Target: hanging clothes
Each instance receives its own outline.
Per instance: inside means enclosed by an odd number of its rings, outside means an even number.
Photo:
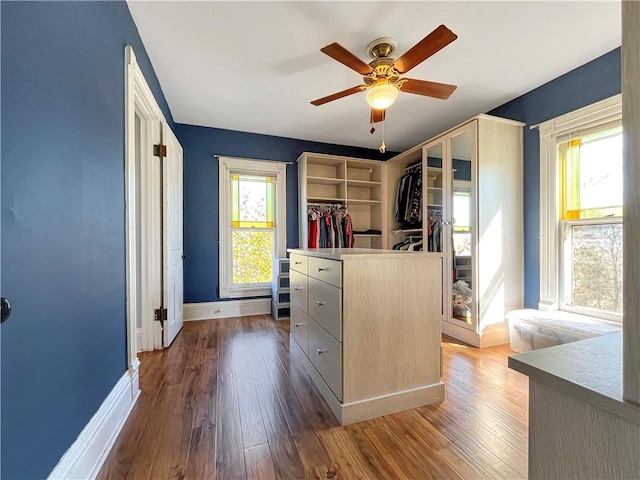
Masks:
[[[395,220],[402,224],[402,228],[418,228],[422,226],[422,171],[421,164],[410,170],[399,179],[395,203]]]
[[[320,224],[318,215],[313,214],[308,216],[308,248],[319,248],[320,238],[319,232]]]
[[[439,208],[429,208],[427,212],[427,222],[428,244],[428,251],[435,252],[442,252],[442,210]]]
[[[344,224],[344,228],[347,241],[347,248],[354,248],[355,239],[353,230],[353,226],[351,218],[349,214],[347,214],[343,220]]]
[[[355,238],[353,232],[353,226],[351,217],[347,212],[346,205],[340,204],[313,204],[308,206],[308,248],[353,248],[355,244]]]

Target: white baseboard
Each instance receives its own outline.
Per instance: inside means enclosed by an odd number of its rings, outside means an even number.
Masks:
[[[453,324],[443,320],[442,325],[442,333],[446,335],[462,341],[468,344],[476,347],[480,347],[480,336],[474,331]]]
[[[139,395],[139,375],[138,371],[139,361],[136,365],[123,375],[106,398],[98,410],[83,429],[74,443],[70,446],[48,478],[52,480],[65,479],[95,479],[133,407]]]
[[[481,348],[485,348],[509,343],[509,337],[508,324],[505,323],[496,325],[491,329],[479,334],[476,332],[448,322],[442,321],[442,333],[476,347]]]
[[[501,328],[496,328],[489,331],[483,332],[480,338],[480,348],[484,348],[501,345],[508,344],[510,341],[509,332],[507,323],[497,325]]]
[[[136,333],[136,351],[139,352],[143,351],[142,348],[142,328],[137,328]]]
[[[184,321],[191,321],[215,319],[227,318],[271,313],[271,297],[266,298],[224,301],[218,302],[209,302],[185,304],[183,309]]]

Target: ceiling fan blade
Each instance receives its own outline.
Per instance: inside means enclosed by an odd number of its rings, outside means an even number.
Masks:
[[[447,99],[456,90],[457,86],[448,84],[427,81],[412,79],[402,79],[406,80],[399,89],[403,92],[415,94],[432,97],[440,99]]]
[[[309,102],[315,106],[319,106],[332,101],[360,92],[366,89],[366,85],[358,85],[360,86],[353,87],[316,100]]]
[[[322,52],[348,67],[363,75],[367,75],[373,73],[373,68],[361,60],[336,42],[326,46],[321,49]]]
[[[456,34],[443,25],[441,25],[433,31],[409,50],[403,55],[395,61],[394,66],[395,70],[402,74],[406,73],[413,68],[458,38]]]
[[[386,114],[386,109],[373,109],[372,107],[370,117],[370,123],[375,123],[379,122],[384,121]]]

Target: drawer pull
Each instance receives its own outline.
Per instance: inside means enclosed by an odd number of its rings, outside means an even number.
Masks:
[[[317,349],[317,354],[320,355],[328,350],[324,349]]]
[[[303,263],[300,261],[295,261],[294,263],[295,265],[299,265]]]
[[[294,323],[295,328],[296,327],[299,327],[303,324],[301,323]]]
[[[316,301],[316,304],[319,306],[325,305],[326,302],[318,301]]]
[[[328,271],[330,269],[328,268],[318,268],[318,270],[317,268],[318,272],[324,271]]]
[[[302,289],[302,287],[294,287],[294,291],[298,291]]]

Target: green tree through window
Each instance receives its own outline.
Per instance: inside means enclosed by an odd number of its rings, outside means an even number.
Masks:
[[[269,283],[272,278],[272,264],[274,253],[274,237],[275,223],[274,219],[275,203],[275,180],[271,177],[239,175],[235,174],[231,176],[232,188],[232,283],[237,284]]]

